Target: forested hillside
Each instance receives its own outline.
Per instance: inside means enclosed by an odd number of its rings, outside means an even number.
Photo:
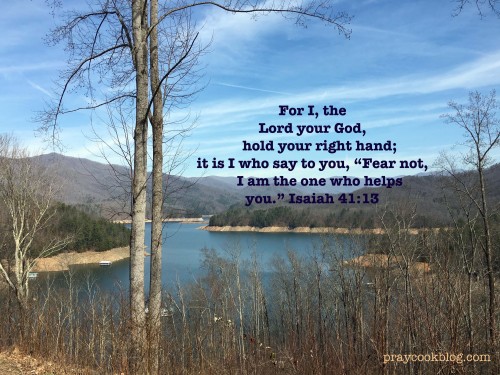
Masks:
[[[412,226],[416,228],[449,226],[453,217],[461,216],[460,202],[446,187],[452,182],[450,177],[433,175],[425,176],[408,176],[403,179],[404,183],[402,187],[384,188],[363,188],[350,193],[333,194],[333,203],[299,204],[286,204],[280,205],[268,204],[252,205],[246,208],[243,203],[234,205],[225,212],[212,216],[210,220],[210,226],[231,226],[246,225],[258,227],[275,226],[282,226],[291,228],[300,227],[312,227],[374,228],[381,227],[380,217],[384,215],[386,205],[397,206],[412,214]],[[485,174],[488,189],[487,194],[491,203],[500,201],[500,164],[496,164],[488,169]],[[372,194],[377,194],[378,204],[362,203],[366,198],[371,200]],[[460,177],[465,180],[470,177],[475,177],[469,173],[462,173]],[[492,221],[499,221],[497,214],[493,214]],[[315,197],[321,197],[322,193],[316,193]]]
[[[333,187],[266,187],[264,192],[262,187],[237,187],[236,177],[215,177],[187,178],[165,174],[164,178],[167,193],[164,215],[168,217],[198,217],[202,215],[215,214],[212,218],[211,225],[251,225],[259,227],[273,225],[320,227],[325,226],[370,228],[377,226],[377,210],[381,210],[385,204],[393,204],[400,202],[415,210],[414,225],[418,227],[448,225],[450,218],[449,211],[456,215],[460,210],[456,202],[451,199],[445,200],[443,188],[449,183],[449,179],[437,175],[409,176],[403,177],[403,186],[397,187],[362,188],[354,191],[352,186]],[[124,166],[108,165],[84,159],[78,159],[56,154],[49,154],[35,157],[37,161],[43,164],[56,166],[57,173],[61,176],[69,176],[61,188],[59,200],[67,204],[94,206],[100,215],[107,218],[129,218],[130,188],[129,171]],[[244,205],[246,196],[267,194],[276,197],[278,193],[283,193],[288,201],[288,194],[305,195],[329,193],[334,196],[335,204],[286,204],[287,208],[280,208],[279,205],[253,204],[249,208]],[[500,163],[488,168],[485,175],[488,188],[488,197],[493,202],[500,200]],[[350,193],[356,202],[357,197],[373,193],[378,194],[379,202],[377,208],[374,204],[343,203],[337,199],[344,193],[344,201],[350,202]],[[147,216],[149,217],[150,209],[148,205]]]
[[[92,250],[97,251],[101,251],[124,246],[129,246],[130,230],[123,225],[113,223],[98,215],[87,207],[83,206],[73,206],[59,203],[56,208],[56,212],[53,231],[59,236],[70,236],[70,242],[67,248],[78,252]]]
[[[121,224],[115,224],[93,212],[89,207],[68,205],[63,203],[56,203],[52,208],[50,214],[50,219],[40,230],[38,234],[33,240],[33,244],[31,250],[31,257],[37,257],[47,243],[57,241],[63,241],[66,245],[57,251],[53,252],[47,255],[54,255],[60,252],[71,251],[75,251],[79,252],[91,250],[96,251],[103,251],[118,247],[127,246],[129,242],[130,230]],[[12,248],[13,237],[8,235],[10,229],[11,223],[4,218],[0,217],[0,231],[2,234],[2,245],[0,249],[8,256],[14,255],[7,250]]]

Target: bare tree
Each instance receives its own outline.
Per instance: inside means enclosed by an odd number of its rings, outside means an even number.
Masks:
[[[294,18],[297,24],[304,25],[307,19],[317,19],[334,26],[342,35],[349,36],[350,32],[346,27],[351,18],[343,12],[335,12],[330,1],[308,1],[300,5],[284,1],[268,2],[231,0],[221,1],[185,1],[165,2],[162,7],[157,0],[96,0],[84,11],[70,13],[64,23],[53,32],[51,39],[55,42],[66,40],[69,53],[68,70],[63,73],[58,99],[42,116],[42,129],[54,140],[57,136],[58,119],[62,114],[84,109],[95,109],[111,104],[130,105],[135,109],[132,197],[131,261],[130,270],[131,337],[130,370],[135,373],[144,372],[145,347],[144,332],[145,325],[144,302],[144,226],[146,202],[148,119],[153,128],[154,170],[161,167],[163,163],[158,161],[163,137],[156,136],[163,131],[163,107],[168,105],[169,92],[162,91],[165,83],[183,62],[195,52],[196,33],[192,39],[185,40],[175,49],[182,52],[162,70],[158,66],[167,62],[159,56],[164,40],[156,39],[162,28],[173,24],[168,20],[200,7],[211,6],[230,13],[264,14],[277,13]],[[67,94],[74,88],[83,88],[88,98],[85,104],[68,109],[63,107]],[[157,176],[154,190],[159,192],[158,185],[162,174],[153,172]],[[156,193],[155,204],[161,204],[164,200]],[[154,247],[161,250],[161,242],[154,242]],[[156,222],[160,211],[154,208]],[[154,235],[153,240],[157,241],[161,236]],[[160,258],[155,255],[155,265]],[[162,280],[156,275],[154,280]]]
[[[500,145],[500,124],[495,112],[498,107],[494,90],[488,95],[484,95],[476,91],[469,94],[469,101],[466,106],[452,101],[449,106],[453,113],[443,115],[446,122],[459,127],[464,130],[466,151],[463,155],[463,160],[464,167],[475,172],[476,176],[477,189],[471,189],[463,179],[463,175],[455,173],[453,169],[449,168],[445,170],[462,188],[462,193],[466,195],[478,213],[482,224],[482,236],[478,239],[485,258],[489,295],[489,305],[488,312],[490,343],[493,350],[496,348],[497,338],[496,313],[495,276],[493,266],[494,262],[493,255],[492,236],[490,226],[490,215],[487,194],[487,188],[485,178],[485,169],[492,163],[491,154],[494,149]]]
[[[481,18],[485,17],[485,11],[490,11],[499,18],[500,16],[500,1],[496,0],[455,0],[456,6],[453,13],[455,16],[460,14],[467,6],[471,5],[475,7],[478,13]]]
[[[450,239],[460,252],[460,261],[462,268],[459,273],[465,271],[467,275],[467,309],[466,313],[468,338],[470,351],[474,353],[475,345],[474,317],[473,304],[473,289],[474,281],[479,278],[478,265],[478,256],[480,235],[478,235],[478,222],[480,218],[479,214],[473,202],[471,202],[470,195],[477,190],[478,185],[476,177],[473,172],[465,172],[461,170],[455,158],[448,154],[442,153],[438,159],[436,164],[439,169],[445,172],[441,183],[444,197],[447,209],[452,221],[454,230],[449,235]]]
[[[56,186],[53,175],[47,170],[28,157],[27,152],[18,146],[13,138],[5,135],[0,135],[0,206],[5,213],[3,227],[7,229],[4,241],[0,246],[6,248],[2,252],[5,257],[0,263],[0,273],[15,294],[20,313],[19,328],[21,340],[25,340],[25,316],[30,303],[29,274],[38,259],[49,255],[60,250],[67,244],[68,240],[55,238],[40,240],[40,236],[55,213],[53,206],[56,190]],[[13,268],[11,272],[11,263]]]

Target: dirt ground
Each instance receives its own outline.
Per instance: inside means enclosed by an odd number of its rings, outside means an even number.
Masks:
[[[0,375],[100,375],[103,373],[89,368],[78,368],[68,365],[47,360],[43,358],[35,358],[27,354],[23,353],[16,348],[5,350],[0,349]],[[112,375],[125,375],[122,373],[115,373]]]
[[[20,353],[16,348],[12,351],[0,352],[0,374],[5,375],[58,375],[77,374],[82,373],[75,370],[69,371],[61,369],[61,367],[49,361],[39,360],[27,355]]]

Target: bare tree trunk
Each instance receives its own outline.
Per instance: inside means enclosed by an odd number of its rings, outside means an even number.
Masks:
[[[242,296],[242,289],[240,275],[240,268],[239,253],[238,256],[234,258],[234,262],[236,277],[236,284],[238,296],[238,305],[239,331],[240,353],[240,370],[242,374],[247,374],[246,361],[245,345],[244,332],[244,323],[243,316],[244,306]]]
[[[19,314],[18,329],[21,347],[24,347],[27,342],[27,303],[24,297],[17,292],[17,301]]]
[[[149,336],[150,354],[150,374],[159,374],[159,354],[161,321],[160,321],[162,277],[162,254],[163,184],[163,102],[159,74],[158,37],[158,31],[155,26],[151,31],[150,38],[150,68],[151,90],[153,97],[153,113],[151,121],[153,132],[153,158],[152,195],[152,220],[150,282],[149,315],[150,338]],[[151,25],[156,25],[158,22],[158,0],[150,0],[150,9]]]
[[[490,344],[492,349],[496,351],[496,307],[495,284],[495,279],[493,267],[492,254],[491,238],[489,226],[488,213],[486,198],[484,178],[484,172],[481,163],[478,163],[478,169],[481,198],[481,216],[483,223],[483,227],[485,239],[484,248],[486,260],[488,278],[489,300],[489,322]],[[478,148],[478,158],[481,158],[481,154]]]
[[[134,172],[132,186],[133,199],[130,256],[130,302],[131,324],[131,352],[129,358],[130,372],[134,374],[145,373],[144,360],[145,351],[144,330],[145,325],[144,284],[144,250],[145,228],[146,191],[147,151],[147,124],[148,90],[147,13],[144,0],[137,0],[132,3],[132,8],[134,47],[133,53],[136,70],[136,123],[134,133]]]

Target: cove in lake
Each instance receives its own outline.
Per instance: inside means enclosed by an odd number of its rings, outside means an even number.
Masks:
[[[271,261],[277,257],[286,258],[288,251],[293,250],[299,257],[304,257],[312,253],[315,248],[319,249],[324,241],[328,241],[325,235],[317,234],[291,233],[226,232],[211,232],[198,229],[201,224],[164,223],[162,260],[163,272],[163,284],[170,288],[178,281],[182,283],[189,282],[202,275],[203,248],[215,249],[223,257],[236,248],[239,252],[241,261],[250,260],[254,251],[264,274],[271,271]],[[77,280],[91,280],[103,290],[112,290],[118,288],[127,289],[129,284],[129,259],[115,262],[109,267],[101,267],[97,265],[84,265],[70,267]],[[349,246],[338,246],[350,240],[347,236],[335,235],[341,241],[332,241],[331,251],[335,251],[337,257],[351,258]],[[150,256],[145,258],[145,278],[146,292],[149,287],[149,278]],[[145,251],[149,253],[151,223],[146,223]],[[66,277],[63,273],[59,273],[54,276],[58,284],[63,283]]]

